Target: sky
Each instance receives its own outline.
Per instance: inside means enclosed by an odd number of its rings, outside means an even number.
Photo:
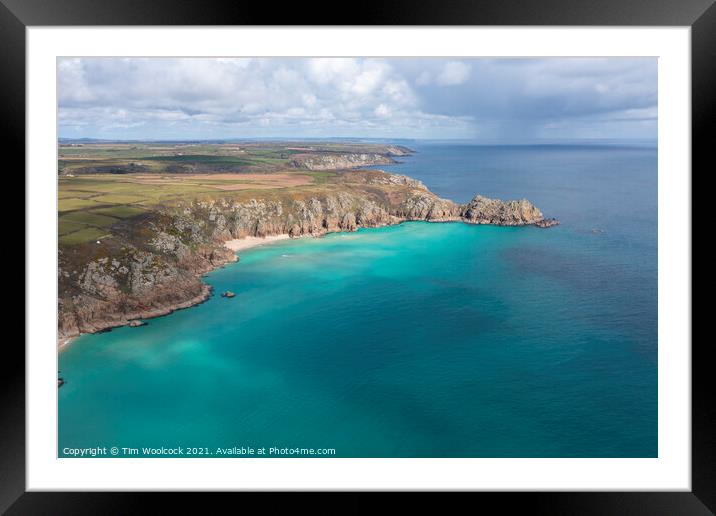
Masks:
[[[226,58],[63,58],[58,61],[59,137],[145,140],[338,137],[400,139],[460,139],[489,143],[524,143],[578,139],[657,140],[657,58]]]

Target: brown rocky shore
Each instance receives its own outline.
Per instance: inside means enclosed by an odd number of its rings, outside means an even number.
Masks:
[[[318,237],[327,233],[398,224],[406,221],[453,222],[514,226],[529,225],[548,227],[557,223],[554,219],[545,219],[541,211],[527,200],[503,201],[477,195],[469,203],[462,205],[440,198],[428,190],[421,182],[408,177],[372,170],[341,172],[331,184],[289,192],[268,192],[247,200],[226,198],[179,201],[123,222],[114,227],[111,238],[59,250],[58,285],[58,336],[61,342],[78,335],[129,324],[133,320],[156,317],[205,301],[211,294],[211,288],[200,279],[202,275],[237,259],[236,254],[224,246],[225,242],[246,237],[262,237],[278,235]]]

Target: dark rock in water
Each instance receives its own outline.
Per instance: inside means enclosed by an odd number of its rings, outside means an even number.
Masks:
[[[129,323],[130,328],[131,327],[137,327],[146,325],[147,323],[143,321],[138,320],[134,320]]]
[[[235,294],[233,292],[229,291],[226,291],[222,293],[221,296],[227,298],[231,298],[235,297]]]
[[[58,377],[58,388],[61,387],[65,383],[64,379],[60,377],[59,379]]]
[[[561,223],[556,219],[554,218],[546,218],[548,219],[543,219],[534,223],[535,226],[542,228],[547,228],[558,225]]]

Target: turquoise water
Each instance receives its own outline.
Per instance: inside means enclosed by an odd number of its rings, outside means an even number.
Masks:
[[[392,169],[418,177],[439,194],[462,201],[476,192],[503,197],[529,197],[548,215],[562,219],[562,225],[551,230],[420,223],[277,243],[243,252],[240,262],[208,274],[205,279],[219,292],[230,289],[238,294],[232,300],[215,296],[205,303],[155,320],[141,328],[122,328],[77,339],[58,359],[67,384],[59,390],[59,449],[101,446],[133,447],[204,448],[214,457],[218,448],[332,448],[339,457],[648,457],[657,455],[656,200],[656,150],[623,148],[455,147],[423,144],[417,154]]]

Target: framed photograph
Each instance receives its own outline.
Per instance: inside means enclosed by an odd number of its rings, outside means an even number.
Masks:
[[[713,405],[708,343],[691,340],[691,169],[713,167],[707,134],[713,123],[716,59],[716,8],[711,0],[640,2],[488,2],[363,4],[338,25],[325,8],[318,19],[299,6],[283,9],[208,2],[96,3],[1,0],[2,61],[6,70],[2,112],[9,129],[8,149],[24,148],[26,255],[26,350],[10,349],[5,373],[1,509],[16,514],[135,513],[153,492],[349,491],[355,504],[358,491],[468,491],[541,514],[710,514],[716,509]]]

